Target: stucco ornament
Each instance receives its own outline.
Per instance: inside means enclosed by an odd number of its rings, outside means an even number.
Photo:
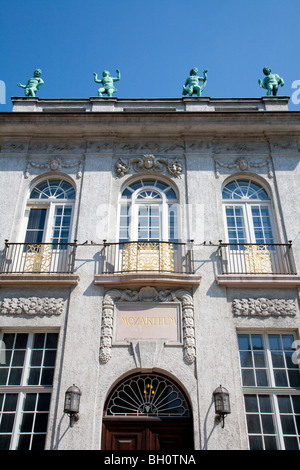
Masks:
[[[0,313],[2,314],[21,315],[19,314],[34,315],[59,315],[63,313],[64,309],[64,300],[61,298],[52,298],[46,297],[42,298],[38,297],[31,297],[27,298],[21,297],[19,298],[4,298],[0,305]]]
[[[68,162],[57,157],[48,159],[45,163],[40,163],[34,159],[29,159],[26,164],[25,175],[25,179],[29,179],[30,169],[32,167],[38,169],[47,169],[53,171],[60,171],[63,169],[77,168],[77,179],[80,179],[82,177],[83,169],[83,162],[81,161],[72,162]]]
[[[195,337],[194,320],[194,308],[193,297],[189,291],[181,289],[175,291],[167,290],[158,290],[153,287],[142,287],[139,291],[126,289],[124,290],[112,289],[105,294],[102,307],[102,318],[100,344],[99,361],[104,364],[111,360],[112,350],[112,343],[114,324],[114,310],[116,301],[124,301],[133,302],[138,301],[153,302],[157,301],[159,306],[159,302],[181,302],[182,308],[183,351],[183,355],[184,359],[188,364],[192,364],[195,360],[196,354]]]
[[[33,77],[28,80],[26,85],[22,85],[21,83],[18,83],[17,86],[25,89],[25,94],[26,98],[28,96],[35,97],[38,90],[40,86],[44,84],[44,82],[40,77],[42,73],[41,69],[36,69],[34,72]]]
[[[226,163],[220,160],[214,159],[215,167],[215,174],[216,178],[220,178],[220,168],[231,169],[238,171],[243,171],[245,172],[250,171],[253,169],[260,169],[266,166],[268,170],[268,176],[270,179],[273,178],[272,164],[271,159],[267,158],[267,159],[260,162],[254,162],[244,157],[241,157],[236,159],[233,163]]]
[[[150,154],[137,158],[131,159],[127,162],[121,159],[115,164],[115,173],[117,178],[121,178],[129,173],[130,169],[137,173],[146,172],[156,173],[160,173],[165,170],[172,176],[176,178],[181,177],[183,170],[182,164],[178,160],[174,160],[170,161],[168,159],[158,158],[151,154]]]
[[[295,316],[297,311],[296,304],[295,300],[291,299],[275,299],[259,298],[257,299],[249,298],[247,299],[234,299],[232,303],[232,310],[234,315],[239,316],[259,316],[263,317],[270,316],[276,317],[285,316]]]

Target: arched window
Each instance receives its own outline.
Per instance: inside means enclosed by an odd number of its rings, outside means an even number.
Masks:
[[[26,214],[27,222],[27,227],[25,237],[25,243],[58,243],[62,244],[70,242],[70,236],[73,207],[75,196],[75,189],[70,183],[63,180],[53,179],[48,179],[38,184],[32,189],[28,202]]]
[[[156,374],[139,374],[128,379],[121,383],[112,394],[106,408],[106,416],[115,416],[124,417],[128,416],[143,417],[190,417],[189,406],[185,398],[176,385],[166,378]]]
[[[259,184],[251,179],[247,180],[242,179],[229,182],[224,188],[222,194],[224,205],[228,242],[231,244],[255,243],[260,244],[274,244],[274,230],[271,209],[271,202],[268,194],[264,188]]]
[[[177,196],[174,190],[170,185],[155,179],[147,180],[139,180],[127,186],[122,192],[120,202],[120,220],[119,237],[120,241],[172,241],[174,242],[178,240],[178,208],[177,204],[178,200]]]

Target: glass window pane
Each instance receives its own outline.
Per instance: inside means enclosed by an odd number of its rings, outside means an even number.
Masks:
[[[48,386],[49,384],[49,386],[53,384],[54,369],[52,368],[44,368],[42,372],[41,385]]]
[[[292,408],[290,400],[290,397],[287,395],[281,395],[283,396],[278,396],[278,404],[280,412],[281,413],[290,413],[292,412]]]
[[[275,436],[264,436],[265,450],[277,450],[278,448],[276,438]]]
[[[6,413],[2,414],[2,417],[0,425],[0,433],[8,433],[12,432],[14,422],[15,414],[16,413]]]
[[[242,351],[240,352],[240,356],[241,366],[244,367],[253,367],[252,355],[250,351]]]
[[[15,334],[14,333],[10,334],[11,333],[5,333],[3,336],[2,341],[4,342],[6,349],[12,349],[14,344],[15,336]]]
[[[47,350],[49,351],[45,351],[44,362],[44,366],[54,366],[55,364],[56,355],[56,351],[54,350]]]
[[[31,432],[34,418],[34,413],[23,413],[22,421],[21,426],[21,432]]]
[[[300,413],[300,396],[296,396],[296,395],[292,397],[293,405],[295,414],[296,413]]]
[[[262,350],[263,348],[263,346],[262,335],[254,334],[252,335],[251,336],[253,349],[256,350]]]
[[[293,416],[291,415],[281,415],[281,419],[282,429],[284,434],[295,434],[296,432]]]
[[[261,412],[272,412],[271,402],[270,400],[270,396],[268,395],[259,395],[259,399],[260,409]]]
[[[242,350],[251,350],[250,339],[250,335],[248,334],[240,334],[238,335],[239,349]]]
[[[264,352],[256,352],[258,351],[254,352],[254,358],[255,366],[258,367],[264,367],[266,366],[265,361],[265,356]]]
[[[277,387],[287,387],[288,385],[287,377],[286,375],[286,371],[284,370],[276,370],[275,368],[274,372],[275,384]]]
[[[256,412],[258,411],[258,407],[257,396],[255,395],[245,395],[244,399],[245,401],[245,408],[247,412]]]
[[[3,409],[4,413],[6,411],[14,411],[16,410],[18,395],[17,393],[13,394],[9,393],[7,393],[5,397],[5,399]]]
[[[37,349],[45,347],[44,346],[45,334],[43,333],[38,333],[34,335],[34,339],[33,348]]]
[[[7,368],[0,368],[0,385],[6,385],[9,369]]]
[[[37,394],[35,393],[27,393],[25,399],[24,404],[24,408],[23,406],[24,411],[33,411],[35,408],[36,398]]]
[[[250,450],[263,450],[263,444],[262,437],[260,436],[249,436],[249,442]]]
[[[247,414],[247,418],[248,432],[251,433],[261,433],[261,427],[260,423],[259,416],[255,414]]]
[[[283,353],[281,352],[272,352],[271,355],[272,355],[272,359],[273,367],[276,368],[281,368],[285,367],[285,361],[284,363]]]
[[[48,349],[53,349],[57,350],[58,340],[58,333],[47,333],[46,338],[46,342],[45,347]]]
[[[267,415],[263,415],[261,416],[262,420],[263,433],[268,434],[274,434],[275,432],[275,430],[273,420],[273,416],[269,414]]]
[[[297,437],[284,437],[285,449],[286,450],[299,450],[298,440]]]
[[[286,352],[285,351],[286,365],[289,368],[293,368],[298,370],[299,372],[299,366],[297,362],[295,361],[293,356],[294,352],[290,351]]]
[[[32,351],[31,360],[31,365],[34,366],[40,366],[42,362],[43,356],[43,350],[34,350]]]
[[[297,432],[299,435],[300,437],[300,415],[296,415],[295,418],[296,422]]]
[[[29,450],[30,448],[31,435],[29,434],[22,434],[19,436],[19,440],[17,448],[19,450]]]
[[[34,434],[32,438],[31,450],[44,450],[46,435],[44,434]]]
[[[1,435],[0,436],[0,450],[9,450],[10,445],[11,435],[7,435],[3,434]]]
[[[8,385],[20,385],[21,381],[22,373],[23,368],[13,368],[15,369],[11,369],[8,382]]]
[[[47,430],[48,417],[48,413],[38,413],[36,416],[34,430],[34,432],[46,432]]]
[[[19,333],[16,335],[15,348],[16,349],[23,349],[27,347],[27,344],[28,334],[23,334]]]
[[[283,334],[282,336],[283,348],[286,350],[290,350],[294,348],[292,348],[292,344],[294,341],[294,336],[292,335],[287,335]]]
[[[40,393],[38,398],[37,411],[48,411],[50,406],[50,402],[51,394],[49,393]]]
[[[262,369],[258,369],[257,368],[256,373],[257,386],[268,386],[268,379],[267,375],[266,370]]]
[[[243,369],[242,372],[242,382],[244,386],[255,386],[254,372],[253,370],[249,370]]]
[[[13,366],[23,366],[24,359],[25,355],[25,350],[15,350],[13,356],[13,358],[11,364]]]
[[[268,335],[269,339],[269,343],[271,351],[272,350],[280,350],[282,349],[281,344],[281,340],[280,335],[275,334],[273,335]]]
[[[40,369],[41,368],[31,368],[30,371],[28,381],[28,385],[39,385]]]
[[[288,370],[288,375],[291,388],[292,387],[300,387],[300,375],[299,370]]]

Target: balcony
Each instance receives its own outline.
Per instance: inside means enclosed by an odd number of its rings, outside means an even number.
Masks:
[[[135,242],[111,243],[105,243],[100,257],[99,270],[99,274],[95,274],[95,284],[114,286],[142,285],[146,283],[153,285],[184,286],[196,285],[200,283],[200,276],[194,274],[194,267],[192,243],[179,243],[159,241],[137,241]]]
[[[291,242],[287,244],[258,244],[250,243],[246,244],[236,243],[222,243],[221,241],[218,249],[221,268],[221,274],[217,275],[217,280],[218,284],[233,287],[283,287],[292,288],[300,285],[300,279],[296,271]]]
[[[29,283],[51,285],[64,285],[62,284],[70,285],[78,283],[79,276],[74,273],[74,266],[76,251],[76,243],[11,243],[6,240],[0,271],[0,285],[23,284]]]

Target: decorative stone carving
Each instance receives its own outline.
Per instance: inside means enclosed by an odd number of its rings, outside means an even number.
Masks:
[[[247,158],[239,157],[235,162],[231,164],[226,164],[215,159],[214,161],[215,163],[215,174],[216,178],[219,178],[220,174],[220,167],[228,169],[234,169],[242,171],[251,171],[252,168],[257,169],[259,169],[265,166],[269,167],[268,168],[268,176],[269,178],[273,178],[273,173],[271,163],[271,159],[268,158],[261,163],[250,162]]]
[[[31,167],[37,168],[40,169],[45,169],[53,171],[59,171],[62,169],[67,169],[77,167],[77,177],[79,180],[82,176],[83,167],[83,163],[82,161],[78,161],[69,163],[63,161],[59,158],[55,157],[50,159],[45,163],[38,163],[34,160],[28,160],[26,165],[25,176],[26,180],[29,176],[29,171]]]
[[[47,297],[41,298],[37,297],[33,297],[25,298],[22,297],[18,298],[4,298],[0,305],[0,314],[7,314],[18,315],[22,314],[31,315],[59,315],[63,313],[64,309],[64,300],[61,298],[51,298]]]
[[[239,316],[257,316],[264,317],[271,316],[275,317],[284,316],[295,316],[297,311],[296,304],[295,300],[289,299],[275,299],[259,298],[257,299],[249,298],[247,299],[234,299],[232,303],[232,310],[234,315]]]
[[[99,358],[101,363],[107,363],[111,357],[111,353],[114,323],[114,307],[115,301],[127,301],[131,302],[140,301],[181,302],[182,306],[182,318],[183,340],[184,358],[189,365],[194,362],[196,354],[195,343],[194,316],[194,310],[193,297],[189,291],[181,289],[175,291],[167,290],[158,290],[153,287],[143,287],[138,291],[112,289],[106,293],[103,300],[102,313],[102,319],[100,345],[100,351]]]
[[[1,151],[4,153],[22,153],[26,152],[28,147],[28,143],[24,142],[3,142]]]
[[[144,172],[162,172],[166,170],[170,175],[176,178],[181,177],[183,170],[182,164],[176,160],[170,161],[166,159],[156,158],[152,155],[144,155],[140,158],[130,159],[127,163],[120,159],[115,166],[115,173],[117,178],[120,178],[124,176],[129,173],[130,169],[137,173]]]

